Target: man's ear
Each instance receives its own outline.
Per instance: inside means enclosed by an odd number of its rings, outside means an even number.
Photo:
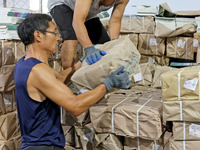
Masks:
[[[41,31],[36,30],[35,32],[34,30],[34,39],[39,42],[41,42],[43,37],[43,33],[39,32]]]

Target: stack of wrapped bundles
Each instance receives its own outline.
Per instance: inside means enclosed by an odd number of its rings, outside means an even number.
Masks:
[[[200,119],[199,115],[200,99],[200,86],[199,82],[200,76],[200,67],[196,66],[189,67],[173,70],[168,72],[161,75],[162,79],[162,98],[164,102],[163,105],[163,119],[167,121],[173,121],[173,138],[169,142],[169,150],[197,149],[200,145],[199,138],[200,137],[199,132],[200,127],[199,125]]]
[[[111,93],[105,98],[101,100],[89,109],[90,113],[91,122],[95,132],[95,149],[106,149],[110,150],[113,149],[117,150],[126,149],[124,150],[133,149],[144,149],[148,150],[154,147],[163,147],[163,140],[161,135],[163,134],[162,121],[162,109],[161,90],[157,89],[149,88],[144,89],[143,87],[135,89],[134,87],[129,90],[121,90]]]
[[[19,40],[19,38],[17,34],[17,27],[30,12],[32,11],[24,9],[8,8],[1,8],[0,13],[0,39],[15,39]]]
[[[15,63],[25,54],[25,50],[24,46],[22,42],[18,40],[14,40],[9,38],[9,40],[0,40],[0,121],[1,125],[0,126],[1,133],[0,138],[0,150],[19,150],[21,145],[21,141],[20,134],[19,125],[17,117],[16,106],[15,94],[14,75],[14,71]],[[0,23],[1,25],[3,19],[1,19],[2,15],[2,13],[0,19]],[[1,36],[2,39],[5,36]]]

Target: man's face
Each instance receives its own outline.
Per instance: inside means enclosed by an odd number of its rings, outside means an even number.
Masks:
[[[58,48],[59,44],[59,40],[60,40],[58,31],[55,25],[51,20],[49,23],[49,28],[46,29],[44,39],[44,43],[45,47],[47,50],[48,51],[52,54],[54,54]]]

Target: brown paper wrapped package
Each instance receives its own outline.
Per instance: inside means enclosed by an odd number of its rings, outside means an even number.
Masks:
[[[141,85],[145,85],[147,86],[152,84],[153,77],[152,74],[155,68],[155,65],[153,64],[148,63],[144,63],[142,64],[138,64],[135,70],[134,71],[132,78],[132,82],[135,84]]]
[[[129,37],[130,39],[134,44],[137,49],[138,43],[138,34],[130,33],[121,33],[120,36],[120,38],[125,37]]]
[[[141,55],[140,63],[150,63],[163,66],[169,66],[169,58],[168,58],[164,56],[155,56]]]
[[[114,40],[106,43],[102,45],[96,45],[96,47],[102,50],[106,51],[107,54],[94,64],[92,65],[88,65],[84,60],[80,69],[75,72],[71,78],[72,81],[76,87],[80,90],[85,87],[89,89],[92,89],[96,87],[104,81],[109,74],[116,70],[121,66],[124,66],[126,71],[128,72],[130,76],[129,76],[131,79],[131,75],[139,62],[140,58],[140,55],[132,41],[128,38],[119,38],[121,39]]]
[[[126,137],[124,141],[124,150],[159,150],[163,149],[163,143],[158,143],[160,142],[155,140],[154,141],[152,140],[148,140],[140,138],[130,138]],[[162,142],[164,140],[160,141]]]
[[[149,34],[154,33],[155,24],[154,19],[154,17],[152,16],[144,16],[128,15],[124,15],[121,22],[121,28],[120,32],[123,33],[151,33]]]
[[[164,56],[165,52],[165,38],[155,37],[154,34],[139,34],[139,37],[138,50],[141,54],[150,55]]]
[[[173,122],[173,132],[174,140],[178,140],[181,141],[179,140],[195,141],[200,141],[200,123],[184,122]]]
[[[125,97],[120,97],[119,94],[113,95],[109,98],[103,99],[96,104],[90,108],[90,113],[91,121],[93,125],[94,129],[97,133],[113,133],[117,135],[135,137],[142,137],[148,139],[159,139],[162,133],[161,119],[162,111],[162,103],[159,91],[149,92],[151,93],[146,92],[142,98],[140,94],[132,92],[132,95],[130,94]],[[157,97],[159,99],[153,99]]]
[[[172,137],[169,141],[168,149],[163,149],[166,150],[198,150],[200,146],[200,142],[198,141],[175,141]]]
[[[167,121],[181,121],[196,122],[200,122],[200,109],[199,111],[200,104],[200,100],[192,100],[188,101],[164,101],[163,104],[163,119]]]
[[[194,66],[192,67],[188,67],[174,70],[166,72],[161,75],[162,81],[162,98],[164,101],[168,101],[187,100],[198,100],[199,98],[199,82],[200,74],[199,76],[200,68],[199,66]]]
[[[0,92],[9,91],[13,90],[15,86],[14,81],[14,69],[15,65],[5,65],[7,66],[2,66],[0,69]]]
[[[153,81],[151,85],[151,86],[155,88],[161,88],[162,84],[161,74],[162,75],[164,73],[172,70],[176,68],[174,68],[166,66],[156,66],[155,69],[153,80]]]
[[[193,46],[193,51],[196,52],[197,52],[197,50],[200,46],[200,33],[194,33]],[[199,55],[198,57],[200,57]]]
[[[18,59],[19,60],[25,53],[25,48],[22,42],[17,40],[1,40],[0,43],[0,66],[5,65],[10,65],[16,63]]]
[[[16,136],[20,134],[20,130],[18,121],[17,114],[16,112],[13,112],[3,115],[0,116],[0,140],[7,140],[11,139]]]
[[[194,59],[193,42],[193,38],[187,37],[173,37],[171,38],[167,38],[167,56],[170,57],[178,58],[187,59],[193,60]]]
[[[112,134],[108,133],[97,133],[99,134],[95,134],[95,150],[122,150],[123,148],[122,141],[123,141],[122,137]]]

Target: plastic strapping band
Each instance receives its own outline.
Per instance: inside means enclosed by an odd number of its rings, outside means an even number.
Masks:
[[[147,53],[149,46],[148,47],[149,43],[148,45],[149,42],[149,34],[147,34],[147,35],[146,48],[146,54],[149,54]]]
[[[158,46],[157,42],[158,40],[156,36],[156,56],[158,52],[158,47],[157,44]]]
[[[114,133],[114,111],[115,107],[116,107],[120,104],[127,100],[128,99],[130,98],[128,97],[127,97],[112,107],[112,117],[111,121],[112,127],[112,133]]]
[[[145,29],[145,17],[143,15],[143,33]]]
[[[138,136],[137,139],[138,150],[140,150],[140,141]]]
[[[2,44],[2,66],[4,63],[4,42],[5,41],[1,40]]]
[[[185,120],[183,123],[183,150],[185,150],[185,145],[186,133],[185,135],[186,132],[185,127],[186,129]]]
[[[62,116],[63,112],[62,114],[63,110],[63,108],[61,106],[60,108],[61,120],[61,124],[65,123],[63,121],[63,114]]]
[[[176,36],[176,40],[175,49],[175,57],[176,59],[176,54],[177,46],[178,42],[177,44],[177,38]]]
[[[200,99],[200,71],[199,74],[199,82],[198,80],[199,84],[199,101]]]
[[[151,98],[141,106],[137,111],[137,137],[139,137],[139,112],[148,102],[152,100],[152,98]]]
[[[186,54],[185,58],[187,59],[187,44],[188,38],[186,38]]]
[[[180,103],[180,120],[182,121],[183,118],[182,113],[182,103],[180,93],[180,80],[181,72],[185,69],[182,69],[178,74],[178,99]]]
[[[153,150],[157,150],[158,147],[157,144],[156,140],[154,140],[154,145]]]
[[[131,25],[132,19],[131,21],[132,17],[131,14],[129,18],[130,18],[129,29],[129,33],[131,30]]]

